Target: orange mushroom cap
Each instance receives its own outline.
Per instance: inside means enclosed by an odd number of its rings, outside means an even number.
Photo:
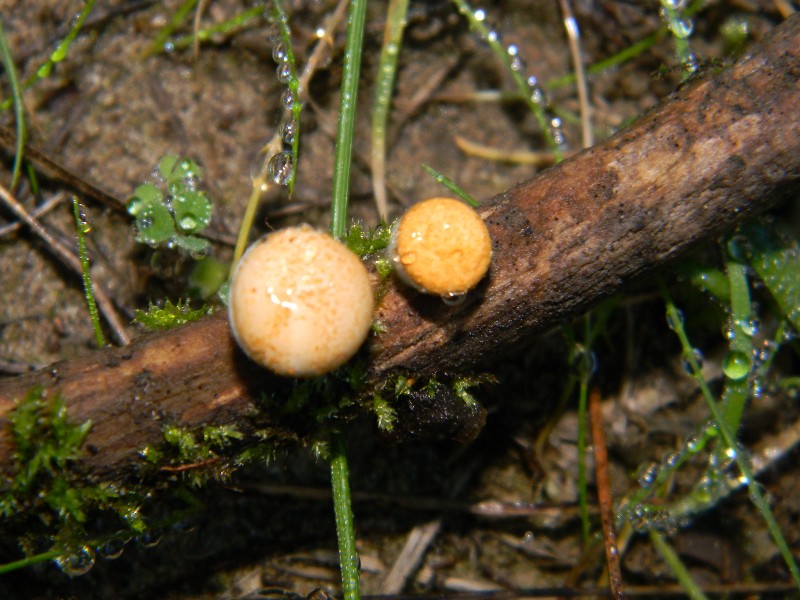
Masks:
[[[394,263],[401,278],[421,291],[447,298],[463,294],[477,285],[487,272],[490,265],[492,252],[490,235],[484,222],[473,209],[461,201],[449,198],[433,198],[419,203],[411,207],[400,220],[396,228],[392,249]]]
[[[369,334],[374,308],[374,298],[367,270],[357,256],[330,235],[315,230],[307,225],[281,230],[267,235],[250,247],[238,263],[231,282],[229,298],[229,317],[233,333],[239,345],[250,358],[278,374],[295,377],[310,377],[324,374],[342,365],[356,353]]]

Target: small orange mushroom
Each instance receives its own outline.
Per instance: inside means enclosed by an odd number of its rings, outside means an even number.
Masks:
[[[357,352],[369,333],[374,309],[374,297],[367,270],[358,257],[337,240],[308,226],[301,226],[281,230],[267,235],[250,247],[238,263],[231,282],[229,298],[229,317],[233,333],[239,345],[251,359],[280,375],[296,377],[320,376],[341,366]]]
[[[391,248],[392,258],[398,274],[404,281],[423,292],[441,296],[446,299],[461,296],[477,285],[486,274],[490,265],[492,252],[490,235],[484,222],[473,209],[461,201],[449,198],[433,198],[414,205],[406,212],[397,225]]]

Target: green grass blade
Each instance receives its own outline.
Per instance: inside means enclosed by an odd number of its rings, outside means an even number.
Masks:
[[[86,300],[91,319],[96,341],[98,348],[105,346],[105,341],[100,323],[99,314],[95,300],[89,262],[86,247],[85,234],[90,231],[90,227],[85,219],[81,214],[80,208],[77,197],[73,195],[73,212],[75,220],[78,243],[79,256],[82,268],[82,276],[85,295]]]
[[[425,171],[429,174],[439,183],[440,183],[456,195],[465,202],[474,208],[478,208],[479,204],[474,198],[461,188],[451,179],[427,165],[423,164],[422,166]]]
[[[27,130],[25,120],[23,99],[16,69],[9,49],[4,30],[0,20],[0,56],[8,78],[12,94],[12,99],[15,111],[16,133],[16,148],[10,188],[13,192],[16,187],[20,176],[25,144],[27,139]]]
[[[66,36],[58,45],[45,62],[37,68],[36,72],[25,81],[22,86],[23,90],[27,90],[40,79],[43,79],[50,75],[55,64],[64,60],[67,56],[71,46],[81,30],[86,20],[96,4],[96,0],[87,0],[82,9]],[[9,99],[0,104],[0,110],[7,110],[11,105],[14,99]]]
[[[334,163],[333,188],[331,211],[331,234],[339,240],[344,236],[346,228],[353,135],[364,32],[367,0],[351,0],[345,49],[341,90],[338,115],[338,122]]]
[[[359,584],[359,563],[355,543],[354,520],[351,505],[349,482],[349,472],[343,433],[335,431],[332,435],[332,446],[331,469],[333,498],[339,549],[339,557],[342,576],[344,600],[356,600],[360,599]]]

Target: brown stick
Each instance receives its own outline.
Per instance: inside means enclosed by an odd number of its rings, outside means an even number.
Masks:
[[[378,380],[397,370],[417,375],[438,371],[469,369],[497,351],[572,317],[644,272],[659,267],[699,240],[717,235],[743,217],[766,209],[800,189],[800,116],[796,111],[800,98],[800,15],[787,20],[728,72],[683,87],[664,104],[615,137],[490,200],[481,210],[494,240],[494,257],[489,277],[461,306],[451,307],[392,283],[376,314],[386,328],[369,346],[370,375]],[[139,462],[138,449],[161,440],[162,424],[244,423],[260,391],[276,384],[270,376],[254,368],[233,345],[224,313],[167,333],[145,336],[124,349],[108,349],[0,384],[0,424],[6,429],[12,403],[35,384],[62,391],[74,420],[92,419],[94,425],[87,439],[92,453],[84,465],[99,475],[119,473]],[[11,445],[7,432],[0,434],[0,465],[8,462]]]

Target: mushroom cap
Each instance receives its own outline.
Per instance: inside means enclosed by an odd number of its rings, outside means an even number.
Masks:
[[[268,234],[252,245],[242,257],[234,271],[229,294],[229,318],[234,336],[240,346],[251,359],[280,375],[296,377],[310,377],[324,374],[342,365],[356,353],[369,334],[374,308],[374,298],[367,269],[356,255],[329,235],[307,226],[289,228]]]
[[[396,228],[392,250],[394,263],[401,278],[421,291],[446,297],[460,295],[475,287],[485,275],[490,265],[492,252],[490,235],[484,222],[473,209],[461,201],[449,198],[433,198],[416,204],[409,209],[400,220]]]

